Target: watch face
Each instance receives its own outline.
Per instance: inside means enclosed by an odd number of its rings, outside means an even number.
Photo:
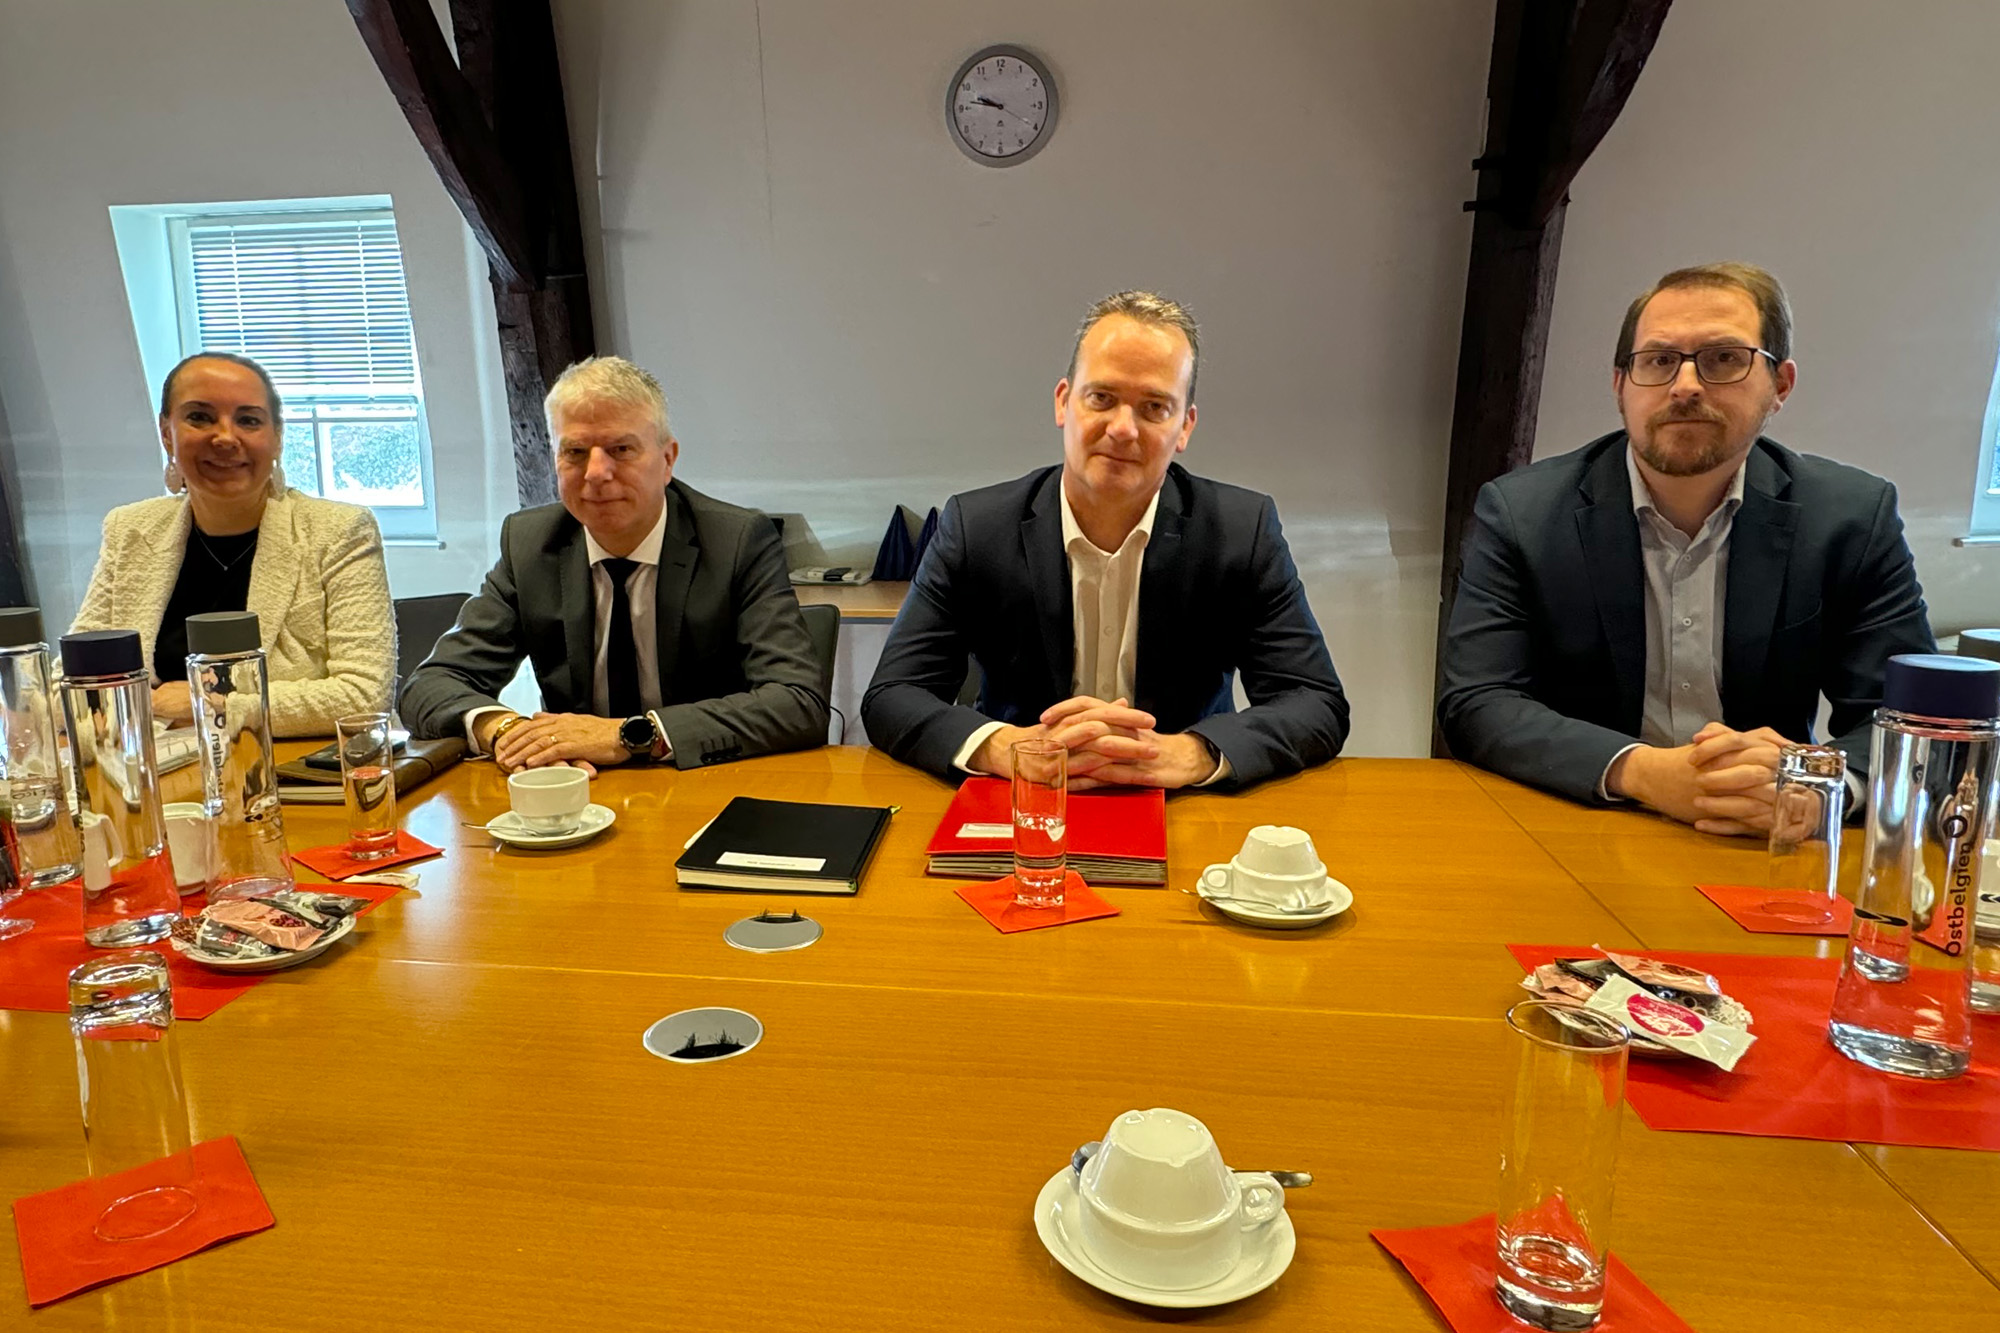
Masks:
[[[947,94],[947,121],[955,141],[970,156],[986,165],[1011,165],[1035,155],[1053,133],[1056,110],[1055,88],[1045,69],[1026,52],[1014,47],[991,47],[971,58],[959,71]]]
[[[649,751],[654,743],[655,729],[650,717],[642,716],[627,719],[621,726],[619,732],[620,743],[629,751],[636,753]]]

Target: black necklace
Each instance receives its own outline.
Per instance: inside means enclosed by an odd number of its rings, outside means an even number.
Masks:
[[[204,552],[225,574],[255,552],[254,540],[232,559],[225,562],[209,544],[206,534],[202,533],[199,528],[192,528],[193,533]]]

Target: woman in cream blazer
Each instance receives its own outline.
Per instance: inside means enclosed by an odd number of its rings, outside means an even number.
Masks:
[[[163,619],[186,559],[196,559],[195,533],[257,533],[244,607],[257,614],[269,668],[272,732],[279,736],[331,735],[337,716],[389,709],[396,663],[394,621],[379,533],[373,514],[363,507],[311,497],[286,486],[276,464],[282,428],[277,397],[260,368],[236,357],[192,357],[170,374],[163,395],[160,432],[169,457],[168,486],[185,492],[114,508],[105,518],[99,560],[71,631],[120,628],[137,629],[150,668]],[[155,680],[155,715],[174,721],[188,717],[187,682],[165,677]]]

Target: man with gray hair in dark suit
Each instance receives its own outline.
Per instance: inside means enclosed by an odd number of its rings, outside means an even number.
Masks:
[[[774,524],[764,514],[713,500],[673,477],[679,447],[669,428],[664,395],[654,377],[622,357],[599,357],[569,367],[545,401],[561,503],[513,513],[502,525],[499,562],[400,694],[401,715],[419,737],[464,734],[476,753],[491,754],[504,770],[567,764],[593,769],[640,758],[693,766],[824,744],[829,708]],[[546,710],[526,719],[497,701],[525,657],[532,660]]]

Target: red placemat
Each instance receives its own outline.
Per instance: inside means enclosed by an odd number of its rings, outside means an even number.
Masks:
[[[68,1011],[67,976],[77,965],[106,953],[82,941],[81,885],[73,880],[49,890],[27,892],[5,909],[5,915],[35,920],[34,930],[0,942],[0,1009],[64,1013]],[[172,982],[175,1018],[190,1020],[203,1019],[265,979],[260,974],[221,973],[188,961],[165,939],[148,946],[166,957]],[[341,892],[372,899],[357,915],[366,915],[401,890],[393,885],[341,885]],[[183,915],[196,915],[206,906],[206,894],[198,893],[180,900]]]
[[[69,1007],[67,985],[68,972],[87,960],[104,956],[106,951],[87,945],[82,938],[82,892],[80,882],[72,881],[49,890],[26,892],[6,909],[8,915],[33,919],[37,923],[32,931],[0,942],[0,1009],[66,1013]],[[164,939],[150,946],[167,959],[172,985],[175,1018],[202,1019],[256,985],[262,977],[212,971],[186,960]]]
[[[442,849],[427,843],[400,829],[394,854],[380,859],[360,861],[349,856],[345,844],[308,849],[293,853],[293,859],[305,864],[328,879],[338,881],[354,875],[384,870],[397,865],[442,854]]]
[[[1012,875],[989,883],[965,886],[954,892],[1004,934],[1069,924],[1080,921],[1118,915],[1121,911],[1092,891],[1075,871],[1068,871],[1065,885],[1065,902],[1061,908],[1031,908],[1014,904],[1016,885]]]
[[[1843,898],[1834,898],[1804,890],[1769,889],[1749,886],[1700,884],[1695,888],[1748,932],[1765,933],[1846,936],[1852,919],[1852,904]],[[1828,913],[1828,920],[1815,919],[1820,913]]]
[[[1490,1214],[1459,1225],[1401,1230],[1372,1230],[1369,1235],[1403,1265],[1457,1333],[1518,1333],[1527,1326],[1512,1319],[1494,1293],[1497,1263],[1495,1217]],[[1614,1253],[1608,1257],[1604,1308],[1595,1333],[1693,1333],[1692,1328],[1672,1312]]]
[[[1840,960],[1645,950],[1643,955],[1705,970],[1752,1012],[1757,1042],[1730,1073],[1698,1061],[1630,1060],[1626,1097],[1650,1128],[1731,1133],[1896,1145],[2000,1150],[2000,1018],[1974,1015],[1974,1059],[1966,1076],[1934,1082],[1875,1072],[1838,1054],[1825,1036]],[[1558,957],[1597,956],[1595,948],[1509,945],[1510,952],[1527,970]]]
[[[94,1235],[98,1194],[88,1179],[13,1201],[13,1209],[27,1297],[31,1306],[41,1306],[86,1289],[160,1267],[227,1239],[270,1228],[275,1222],[236,1140],[229,1136],[193,1146],[195,1210],[187,1220],[162,1235],[135,1241],[105,1242]],[[106,1178],[119,1184],[117,1197],[164,1181],[167,1158]]]

